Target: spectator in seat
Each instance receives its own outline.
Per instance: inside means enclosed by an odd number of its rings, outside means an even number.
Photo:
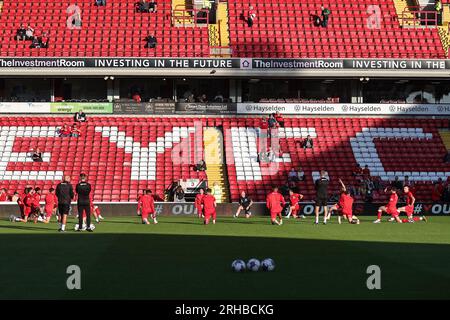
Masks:
[[[16,36],[16,40],[26,40],[26,32],[27,30],[23,24],[22,23],[17,31]]]
[[[195,167],[195,171],[206,171],[207,169],[206,163],[203,159],[199,161]]]
[[[224,98],[222,94],[220,93],[222,92],[218,92],[216,96],[215,96],[213,100],[215,101],[213,102],[222,103],[224,102]]]
[[[35,151],[31,150],[32,152],[31,157],[34,162],[43,162],[42,156],[42,152],[41,154],[39,147],[38,149],[37,147]]]
[[[137,6],[136,7],[138,12],[144,13],[148,13],[149,11],[149,3],[145,0],[140,0],[137,4]]]
[[[42,36],[42,37],[39,38],[40,43],[40,47],[43,48],[48,48],[49,40],[48,33],[46,32],[44,32]]]
[[[298,182],[299,180],[298,174],[296,170],[294,169],[296,168],[291,168],[290,172],[288,174],[288,181]]]
[[[270,129],[275,128],[276,128],[278,124],[273,114],[271,114],[270,116],[269,114],[268,125]]]
[[[134,93],[132,97],[132,100],[137,103],[140,103],[141,101],[141,97],[139,93]]]
[[[62,137],[70,137],[71,133],[71,130],[69,126],[65,124],[59,129],[59,136]]]
[[[362,174],[365,180],[366,179],[370,179],[371,175],[370,172],[370,168],[369,170],[368,165],[365,165],[364,169],[362,170]]]
[[[362,169],[360,164],[357,164],[357,165],[354,170],[353,169],[352,175],[356,177],[359,177],[363,175],[363,169]]]
[[[25,34],[26,34],[26,40],[33,40],[34,38],[34,29],[28,24]]]
[[[152,13],[156,13],[157,11],[157,5],[156,1],[151,1],[148,3],[149,7],[149,12]]]
[[[277,111],[274,115],[274,117],[276,120],[279,126],[283,128],[284,126],[284,119],[282,115]]]
[[[82,111],[84,110],[79,110],[74,116],[74,121],[77,122],[81,122],[79,123],[85,122],[87,121],[86,114]]]
[[[41,48],[41,42],[39,38],[37,37],[33,37],[30,47],[31,48]]]
[[[195,101],[194,94],[190,93],[192,94],[189,94],[185,100],[185,102],[192,103],[196,102]]]
[[[247,21],[248,27],[252,27],[256,18],[256,14],[252,5],[251,7],[250,5],[247,16]]]
[[[307,135],[306,139],[303,142],[302,148],[303,147],[304,149],[311,148],[311,150],[314,146],[313,145],[313,141],[310,135]]]
[[[206,94],[202,94],[199,98],[198,96],[198,102],[203,103],[207,103],[208,101]]]
[[[77,137],[77,138],[81,136],[81,132],[79,128],[78,129],[77,124],[74,123],[71,129],[71,137]]]
[[[328,25],[329,16],[331,13],[331,11],[323,6],[321,7],[322,13],[321,11],[322,19],[322,24],[321,22],[322,27],[326,28]]]
[[[174,202],[185,202],[185,193],[182,187],[180,186],[178,186],[175,191],[174,196]]]
[[[397,189],[397,190],[401,190],[403,189],[403,185],[402,181],[400,181],[398,176],[395,176],[394,181],[391,182],[391,187]]]
[[[439,178],[437,182],[433,185],[433,189],[432,191],[431,198],[433,202],[437,202],[440,201],[443,195],[444,189],[442,178]]]
[[[95,3],[96,6],[106,6],[106,0],[96,0]]]
[[[146,38],[147,44],[146,42],[145,48],[152,48],[152,49],[156,48],[157,42],[157,40],[153,33],[152,33]]]

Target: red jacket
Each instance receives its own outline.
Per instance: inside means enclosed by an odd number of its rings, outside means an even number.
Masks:
[[[40,204],[41,195],[36,193],[34,195],[33,193],[32,199],[31,206],[35,208],[39,208]]]
[[[344,193],[341,193],[341,195],[339,199],[338,205],[342,210],[343,213],[348,214],[352,213],[352,208],[354,200],[351,196]]]
[[[285,203],[285,201],[283,197],[280,193],[276,192],[272,192],[267,196],[266,201],[267,208],[271,211],[269,212],[277,213],[281,212]]]
[[[142,208],[142,212],[145,213],[155,213],[154,200],[152,195],[146,195],[148,194],[144,195],[140,198],[139,207],[140,208]]]
[[[295,193],[291,195],[290,196],[290,202],[291,206],[295,206],[299,203],[300,199],[300,194],[296,193]]]
[[[388,210],[389,209],[394,209],[395,211],[397,205],[398,199],[398,195],[396,193],[392,193],[390,196],[389,201],[387,205]]]
[[[50,193],[46,195],[45,200],[45,206],[51,208],[55,208],[57,206],[58,202],[57,198],[55,194]]]
[[[200,207],[202,203],[202,200],[205,195],[206,194],[200,194],[200,193],[196,195],[195,201],[195,205],[196,207]]]
[[[209,194],[207,194],[203,196],[201,204],[203,205],[204,213],[208,215],[214,213],[216,208],[215,209],[214,203],[215,205],[216,200],[214,196]]]
[[[7,201],[8,200],[8,196],[7,193],[4,193],[0,195],[0,201]]]

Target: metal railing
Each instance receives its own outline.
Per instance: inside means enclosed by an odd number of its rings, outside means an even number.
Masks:
[[[181,25],[185,27],[190,26],[194,27],[199,25],[203,26],[207,26],[209,22],[209,11],[205,9],[199,9],[201,10],[193,9],[188,9],[183,5],[177,5],[172,12],[172,25]]]
[[[438,26],[439,18],[439,13],[434,10],[423,10],[418,6],[409,6],[404,9],[401,16],[402,27],[434,27]],[[442,10],[440,14],[441,18],[441,24],[442,22]]]

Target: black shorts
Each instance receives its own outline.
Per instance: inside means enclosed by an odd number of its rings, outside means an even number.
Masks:
[[[58,213],[61,215],[68,215],[70,210],[70,205],[68,204],[58,204]]]
[[[327,198],[327,197],[318,196],[315,200],[315,206],[327,206],[328,203]]]

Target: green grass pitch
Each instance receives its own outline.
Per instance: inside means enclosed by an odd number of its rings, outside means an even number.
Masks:
[[[372,224],[373,217],[363,217],[361,225],[337,224],[336,217],[327,225],[313,225],[311,216],[304,220],[286,220],[283,226],[271,226],[267,217],[241,218],[219,217],[218,224],[205,226],[197,218],[184,216],[160,217],[158,225],[141,225],[137,217],[110,217],[98,225],[94,233],[77,233],[73,231],[75,220],[71,217],[67,233],[59,234],[53,221],[50,225],[12,223],[5,220],[0,221],[0,299],[259,299],[392,299],[432,299],[450,298],[450,217],[432,217],[428,223],[396,224],[385,222],[379,225]],[[246,260],[254,257],[260,259],[270,257],[275,260],[276,268],[274,272],[255,272],[233,273],[230,266],[233,260],[239,258]],[[66,267],[77,264],[81,269],[81,290],[67,290],[66,285]],[[381,269],[381,290],[368,290],[366,286],[367,275],[366,270],[369,265],[378,265]]]

